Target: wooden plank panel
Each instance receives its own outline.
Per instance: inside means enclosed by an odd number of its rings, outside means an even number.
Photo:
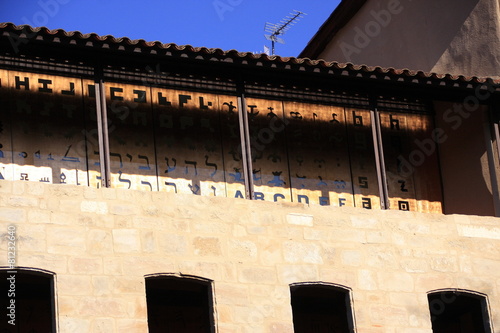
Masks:
[[[244,184],[242,176],[242,166],[238,122],[237,98],[233,96],[219,96],[211,94],[178,90],[172,90],[152,88],[153,104],[157,126],[157,149],[159,168],[159,178],[160,190],[181,193],[188,193],[207,196],[237,196],[244,194]]]
[[[380,112],[380,118],[385,161],[389,202],[389,209],[400,210],[417,211],[417,205],[413,174],[407,174],[401,171],[401,158],[402,154],[407,153],[411,150],[410,133],[413,127],[411,115],[391,112]]]
[[[345,117],[347,125],[352,178],[355,206],[370,209],[381,209],[380,201],[374,151],[372,131],[372,123],[370,117],[370,111],[357,109],[345,108]]]
[[[84,115],[82,99],[81,79],[22,72],[9,72],[9,85],[13,100],[11,113],[12,117],[12,131],[14,174],[14,179],[62,184],[88,185],[86,142],[85,138]]]
[[[390,209],[442,213],[438,162],[437,157],[437,144],[433,141],[432,130],[432,120],[430,115],[387,112],[380,112],[381,122],[390,203]]]
[[[256,200],[275,201],[291,201],[290,182],[286,145],[285,128],[283,114],[283,103],[279,101],[248,98],[246,101],[249,121],[253,167],[254,195]]]
[[[410,132],[412,138],[409,154],[425,156],[421,163],[417,162],[412,164],[414,169],[413,176],[415,187],[415,196],[417,204],[417,211],[433,213],[443,213],[441,184],[437,148],[437,144],[433,133],[434,129],[432,117],[425,115],[408,115]],[[408,155],[409,162],[414,160],[414,156]],[[423,154],[417,153],[419,150]]]
[[[125,84],[113,82],[109,82],[105,84],[106,92],[110,157],[111,186],[117,188],[157,191],[158,187],[154,141],[154,134],[151,105],[151,93],[149,87]]]
[[[83,96],[83,103],[85,118],[85,135],[87,142],[88,175],[89,186],[99,188],[101,185],[101,178],[99,154],[98,127],[97,123],[96,100],[95,83],[91,80],[82,79],[81,81]]]
[[[284,107],[287,124],[286,129],[293,201],[336,206],[354,206],[354,198],[351,177],[346,122],[343,108],[324,105],[299,103],[295,102],[285,102]]]
[[[11,141],[12,143],[12,131],[11,116],[12,102],[9,83],[9,76],[8,71],[0,69],[0,180],[14,180],[14,170],[12,148]]]

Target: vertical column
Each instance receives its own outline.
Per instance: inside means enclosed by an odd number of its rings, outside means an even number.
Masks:
[[[370,112],[372,127],[373,142],[374,148],[376,167],[380,200],[380,205],[382,209],[388,209],[389,205],[387,185],[386,173],[382,140],[381,131],[380,120],[380,116],[378,111],[375,106]]]
[[[500,125],[499,127],[500,117],[499,110],[497,106],[497,103],[493,102],[489,107],[490,113],[490,121],[491,125],[489,128],[485,128],[485,135],[487,139],[488,161],[492,186],[493,201],[495,213],[496,218],[500,216],[500,202],[499,183],[498,166],[500,162]],[[494,147],[496,146],[496,152]]]
[[[102,187],[110,187],[111,185],[110,163],[109,150],[109,141],[107,117],[106,99],[105,92],[105,87],[102,75],[98,75],[95,82],[96,102],[96,106],[98,130],[99,149],[99,153],[101,173],[101,183]]]
[[[247,199],[254,199],[253,181],[253,177],[252,170],[253,170],[251,153],[250,146],[250,139],[249,130],[248,115],[246,109],[247,108],[246,103],[244,88],[244,84],[240,83],[238,89],[238,109],[240,110],[239,115],[239,121],[241,144],[242,159],[243,165],[243,170],[245,182],[245,190]]]

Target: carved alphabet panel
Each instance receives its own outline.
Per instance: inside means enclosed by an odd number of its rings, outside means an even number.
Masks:
[[[87,165],[87,151],[85,129],[85,115],[83,105],[82,81],[78,79],[22,72],[2,72],[2,97],[7,102],[2,104],[8,107],[2,114],[0,121],[9,123],[10,133],[3,131],[0,144],[9,151],[2,151],[2,175],[5,179],[46,182],[58,184],[89,185]],[[7,143],[9,135],[12,143]]]

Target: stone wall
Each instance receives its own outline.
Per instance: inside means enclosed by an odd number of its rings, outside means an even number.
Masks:
[[[497,37],[500,29],[499,18],[499,1],[481,0],[456,1],[450,0],[433,1],[389,0],[370,0],[358,12],[331,40],[316,58],[330,61],[347,62],[372,66],[391,67],[401,69],[406,68],[431,72],[458,74],[469,76],[500,77],[498,65],[500,55],[498,51],[500,41]]]
[[[321,281],[351,288],[357,333],[387,332],[432,333],[427,297],[428,291],[446,288],[459,288],[487,294],[493,326],[500,328],[500,227],[498,218],[372,210],[357,208],[280,203],[178,194],[56,185],[18,181],[0,181],[0,267],[7,264],[6,235],[9,224],[17,227],[17,266],[41,269],[54,272],[59,332],[147,332],[147,315],[144,276],[157,273],[192,275],[213,280],[217,332],[293,332],[289,287],[292,283]]]

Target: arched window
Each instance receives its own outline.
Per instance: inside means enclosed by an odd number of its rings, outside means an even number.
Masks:
[[[0,279],[2,297],[0,297],[0,307],[7,310],[7,315],[0,320],[0,332],[16,333],[19,332],[56,332],[55,316],[54,273],[37,270],[16,268],[17,269],[0,269]]]
[[[344,287],[331,284],[317,283],[310,283],[306,284],[295,284],[290,286],[291,294],[291,302],[293,315],[294,333],[350,333],[354,332],[354,318],[351,304],[350,289]]]
[[[149,333],[163,332],[190,333],[215,333],[212,288],[211,281],[193,277],[181,277],[169,275],[158,275],[146,277],[146,291]]]
[[[428,292],[428,299],[433,331],[435,333],[491,333],[488,304],[486,295],[471,291],[452,289],[440,290]]]

